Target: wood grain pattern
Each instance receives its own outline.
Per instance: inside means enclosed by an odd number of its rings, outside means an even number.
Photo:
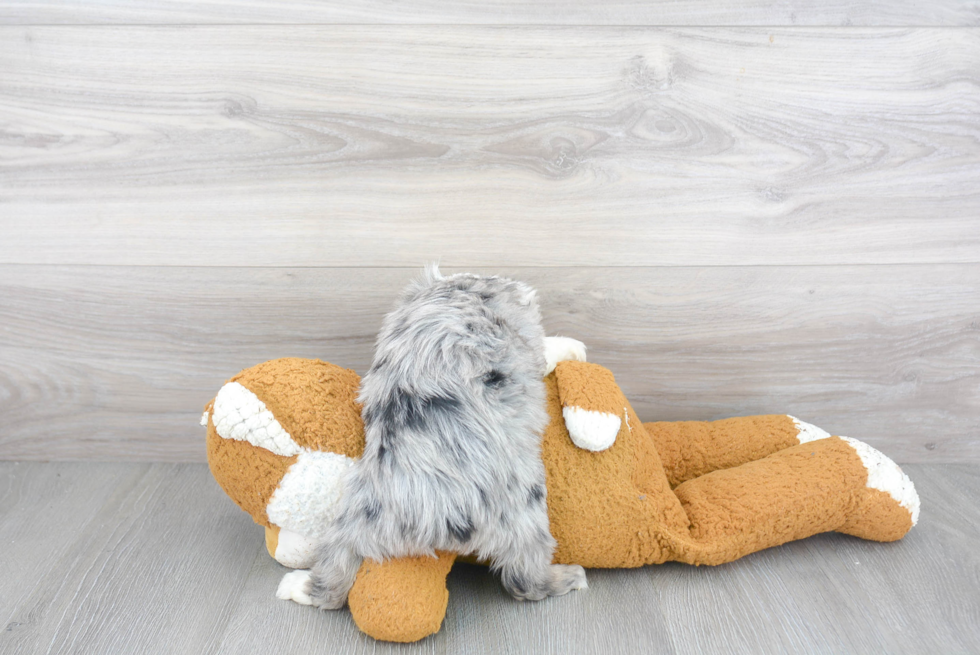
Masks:
[[[32,595],[39,581],[45,580],[54,585],[56,579],[46,577],[53,568],[68,568],[76,562],[73,547],[76,536],[87,530],[101,508],[118,489],[130,489],[149,467],[133,465],[123,467],[99,464],[49,466],[35,463],[1,463],[0,468],[0,540],[2,547],[0,567],[0,651],[6,652],[11,640],[17,640],[26,631],[33,630],[38,621],[48,617],[47,601]]]
[[[760,552],[722,567],[693,569],[676,564],[648,569],[674,642],[689,644],[692,652],[766,653],[771,652],[817,653],[903,653],[970,652],[977,649],[980,602],[977,598],[964,599],[956,591],[980,583],[980,559],[975,552],[965,552],[961,546],[980,536],[975,524],[960,531],[951,512],[974,502],[969,498],[980,491],[980,479],[975,468],[905,465],[922,498],[921,522],[899,543],[876,544],[829,533]],[[934,562],[949,561],[949,567],[933,568]]]
[[[939,25],[956,26],[980,24],[980,6],[974,1],[937,0],[925,4],[908,0],[891,2],[827,0],[796,0],[784,3],[758,1],[704,3],[693,0],[673,0],[669,2],[568,0],[560,2],[504,0],[442,3],[431,0],[402,3],[368,0],[355,3],[334,1],[310,2],[299,0],[276,2],[267,0],[191,2],[187,0],[144,0],[122,3],[99,0],[78,3],[68,0],[11,0],[0,5],[0,24],[100,24],[111,23],[144,24],[271,23],[442,24],[655,25],[761,25],[906,26]]]
[[[590,589],[538,603],[515,603],[503,592],[497,579],[481,567],[457,566],[449,576],[450,602],[441,632],[410,646],[375,642],[357,631],[347,611],[325,612],[274,599],[274,589],[285,570],[264,553],[261,530],[220,491],[203,465],[0,463],[0,500],[6,501],[0,523],[15,577],[0,576],[0,617],[7,620],[0,634],[0,652],[16,654],[63,653],[304,653],[309,652],[445,654],[556,652],[569,653],[767,654],[772,653],[956,653],[980,651],[980,558],[975,545],[980,536],[980,472],[976,465],[907,465],[922,498],[920,524],[900,542],[882,544],[831,533],[769,549],[719,567],[693,567],[673,563],[634,570],[589,570]],[[82,514],[72,519],[72,503]]]
[[[547,331],[580,338],[590,347],[590,359],[610,368],[643,420],[715,419],[736,415],[787,412],[831,431],[868,441],[899,461],[980,461],[980,304],[980,265],[801,267],[514,268],[483,270],[526,280],[539,289]],[[204,461],[204,439],[197,418],[223,382],[243,367],[281,356],[319,357],[362,373],[368,368],[381,319],[416,269],[269,269],[7,266],[0,267],[0,404],[0,458]]]
[[[23,553],[19,564],[39,576],[18,580],[29,593],[21,600],[23,590],[12,586],[13,597],[3,592],[3,615],[11,617],[0,640],[0,650],[6,653],[90,653],[203,652],[224,630],[256,554],[253,544],[237,538],[241,530],[252,526],[248,516],[228,511],[222,493],[203,466],[145,465],[115,465],[88,463],[81,465],[60,465],[53,470],[79,488],[78,498],[64,499],[55,487],[37,491],[44,501],[32,516],[15,507],[15,516],[31,527],[4,534],[16,545],[31,540],[45,546],[59,544],[64,552],[54,559],[50,547]],[[97,512],[81,526],[54,520],[71,505],[91,502]],[[43,473],[51,466],[21,464],[22,468]],[[80,480],[91,477],[109,492]],[[96,488],[101,495],[84,493],[85,485]],[[20,476],[15,484],[24,484],[29,476]],[[5,473],[15,464],[2,464]]]
[[[683,265],[937,263],[980,262],[980,33],[977,29],[472,27],[405,26],[39,27],[0,27],[0,203],[3,233],[0,262],[141,265],[260,266],[414,266],[430,258],[464,266]]]

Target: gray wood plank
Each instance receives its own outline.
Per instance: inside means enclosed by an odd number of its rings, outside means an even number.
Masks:
[[[420,26],[16,27],[0,27],[0,99],[5,121],[0,147],[1,262],[205,266],[413,266],[429,258],[461,266],[938,263],[980,261],[980,33],[977,29],[458,27]]]
[[[0,650],[6,653],[201,653],[220,637],[255,555],[254,545],[237,538],[243,526],[252,526],[261,542],[261,530],[254,528],[249,518],[234,507],[210,477],[205,465],[57,465],[60,475],[75,479],[93,476],[111,491],[92,518],[82,526],[60,523],[56,516],[80,500],[98,501],[98,494],[72,499],[61,498],[55,489],[39,490],[48,508],[29,516],[16,507],[20,521],[31,520],[31,541],[66,544],[59,557],[51,557],[43,547],[29,560],[30,570],[44,573],[21,581],[30,593],[14,595],[15,608],[3,607],[10,618],[7,631],[0,634]],[[25,538],[22,531],[15,539]]]
[[[968,544],[973,540],[955,536],[950,540],[948,517],[938,518],[933,513],[937,506],[948,504],[958,509],[968,502],[966,493],[946,495],[939,480],[946,476],[977,491],[975,470],[906,465],[924,501],[921,523],[902,541],[883,545],[841,535],[822,535],[761,552],[722,567],[695,570],[679,565],[667,565],[650,573],[665,573],[650,581],[657,586],[674,640],[691,645],[689,653],[901,653],[974,652],[980,645],[977,586],[980,561]]]
[[[269,655],[320,652],[329,646],[330,652],[349,654],[399,652],[426,654],[463,653],[474,652],[474,648],[448,649],[444,640],[437,641],[430,639],[403,646],[377,642],[359,631],[354,624],[348,611],[324,612],[275,598],[275,591],[282,576],[289,571],[270,558],[263,549],[261,530],[253,530],[249,535],[257,554],[247,581],[229,621],[220,643],[211,653],[233,655],[248,652],[261,652]],[[454,644],[462,640],[458,637],[451,640]],[[484,652],[477,645],[475,652]]]
[[[845,26],[980,25],[980,11],[976,2],[935,1],[927,3],[904,1],[883,3],[870,0],[847,2],[840,0],[797,0],[781,3],[755,1],[706,3],[687,0],[664,2],[645,2],[638,0],[591,2],[577,0],[562,2],[499,0],[492,2],[463,2],[441,3],[430,0],[407,3],[394,3],[374,0],[352,3],[333,1],[322,2],[251,0],[247,2],[214,1],[202,3],[185,0],[144,0],[122,3],[100,0],[81,3],[64,0],[11,0],[0,6],[0,24],[96,24],[115,23],[138,24],[268,23],[436,24],[661,25],[826,25]]]
[[[131,490],[150,465],[125,465],[96,463],[52,465],[34,462],[0,462],[0,589],[0,625],[8,637],[16,637],[34,626],[46,612],[46,608],[28,602],[38,582],[45,580],[48,570],[72,560],[75,534],[83,532],[91,523],[109,498],[123,490]],[[26,605],[26,611],[14,612]]]
[[[784,412],[877,446],[898,461],[980,461],[980,314],[980,265],[917,266],[791,267],[527,268],[472,269],[526,280],[539,289],[547,332],[580,338],[590,347],[590,359],[610,368],[643,420],[708,420],[737,415]],[[197,425],[202,408],[224,381],[243,368],[279,356],[317,357],[363,373],[369,366],[379,322],[417,269],[307,269],[0,266],[0,414],[0,459],[204,461],[203,430]]]
[[[924,501],[922,522],[908,537],[894,544],[878,544],[840,535],[824,535],[765,551],[724,566],[698,568],[677,564],[635,570],[589,571],[590,589],[540,603],[517,604],[507,597],[494,577],[479,567],[456,567],[449,578],[450,603],[441,633],[404,649],[410,652],[575,653],[697,653],[906,653],[973,652],[980,644],[980,622],[969,623],[980,610],[980,599],[974,594],[978,558],[971,552],[975,535],[958,534],[948,529],[963,522],[974,524],[975,499],[980,479],[974,466],[911,465],[906,468],[916,482]],[[248,602],[243,602],[221,652],[239,652],[243,644],[260,643],[274,653],[301,652],[318,643],[341,644],[355,653],[367,648],[351,625],[344,629],[345,613],[320,613],[294,605],[276,606],[267,598],[281,574],[280,567],[256,560]],[[259,625],[268,610],[275,618],[266,624],[272,634],[263,638]],[[932,514],[941,505],[948,509],[941,515]],[[303,626],[292,631],[282,623]],[[377,644],[381,653],[390,646]]]
[[[0,636],[0,651],[7,653],[297,653],[329,649],[335,652],[484,653],[785,653],[954,653],[980,650],[980,558],[974,546],[980,535],[980,515],[975,501],[980,491],[980,472],[975,465],[907,465],[924,503],[919,525],[901,541],[885,545],[840,535],[823,535],[757,553],[727,565],[700,568],[674,564],[630,570],[589,571],[590,589],[539,603],[516,603],[506,596],[495,577],[479,567],[457,566],[449,577],[450,604],[440,633],[408,646],[374,642],[357,631],[347,611],[325,613],[275,599],[274,590],[284,569],[264,553],[261,530],[219,492],[204,465],[86,464],[0,464],[0,501],[5,501],[0,527],[15,546],[14,579],[0,579],[0,611],[10,618]],[[97,509],[74,521],[70,513],[87,502]],[[38,546],[32,560],[25,539]]]

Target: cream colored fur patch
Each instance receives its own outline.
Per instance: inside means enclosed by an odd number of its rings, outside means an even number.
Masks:
[[[325,528],[334,517],[344,490],[344,481],[356,460],[337,453],[303,450],[288,470],[270,499],[266,511],[269,520],[276,525],[316,541],[322,538]]]
[[[595,452],[605,450],[612,446],[620,429],[622,422],[618,416],[603,412],[586,410],[580,407],[563,407],[562,412],[566,427],[573,443],[580,448]]]
[[[237,382],[231,382],[224,385],[219,391],[214,402],[212,418],[216,431],[222,438],[244,441],[282,456],[287,457],[299,454],[302,449],[282,427],[265,405],[255,394]]]
[[[286,529],[280,529],[274,558],[282,565],[296,569],[304,569],[309,568],[314,564],[316,543],[303,535]]]
[[[793,422],[798,431],[797,439],[801,444],[817,440],[831,437],[831,435],[817,426],[801,421],[793,416],[787,415]]]
[[[889,494],[897,502],[910,512],[912,524],[916,524],[919,516],[920,508],[920,500],[911,480],[895,462],[871,446],[858,440],[846,437],[840,437],[856,451],[868,472],[867,486]]]
[[[553,371],[559,361],[586,361],[586,346],[580,341],[571,338],[558,336],[560,337],[545,337],[545,355],[547,367],[545,373],[546,376]]]

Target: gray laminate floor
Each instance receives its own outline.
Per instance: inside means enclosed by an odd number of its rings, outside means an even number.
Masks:
[[[346,611],[326,613],[275,599],[274,590],[285,569],[265,555],[261,530],[220,491],[204,465],[0,462],[0,653],[344,653],[348,652],[495,653],[980,653],[980,468],[975,465],[907,465],[923,500],[919,526],[897,544],[876,544],[838,535],[823,535],[752,555],[734,563],[713,568],[669,564],[634,570],[590,571],[590,589],[540,603],[514,603],[483,568],[458,566],[449,577],[450,605],[441,633],[410,646],[382,644],[359,633]]]

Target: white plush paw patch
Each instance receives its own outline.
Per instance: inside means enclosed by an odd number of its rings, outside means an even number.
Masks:
[[[301,534],[285,529],[280,529],[278,536],[276,549],[274,557],[281,564],[290,568],[299,569],[306,569],[311,567],[315,561],[316,544],[311,540]]]
[[[298,570],[285,574],[280,582],[276,592],[276,598],[283,600],[291,600],[299,604],[306,605],[312,605],[312,599],[309,593],[309,582],[311,578],[310,572],[306,570]]]
[[[605,450],[612,446],[620,429],[622,422],[618,416],[603,412],[586,410],[580,407],[563,407],[562,412],[567,430],[574,444],[583,449],[596,452]]]
[[[588,589],[588,584],[585,569],[579,565],[566,565],[566,569],[574,580],[571,586],[571,590],[581,590]]]
[[[911,480],[895,462],[873,447],[861,441],[846,437],[839,437],[853,448],[859,456],[868,473],[867,486],[887,493],[903,507],[910,512],[913,526],[917,523],[920,510],[920,500]]]
[[[831,435],[817,426],[801,421],[793,416],[787,415],[793,422],[798,431],[797,438],[800,444],[831,437]]]
[[[545,337],[545,356],[547,364],[546,375],[553,371],[558,362],[565,361],[586,361],[586,346],[580,341],[565,337]]]

